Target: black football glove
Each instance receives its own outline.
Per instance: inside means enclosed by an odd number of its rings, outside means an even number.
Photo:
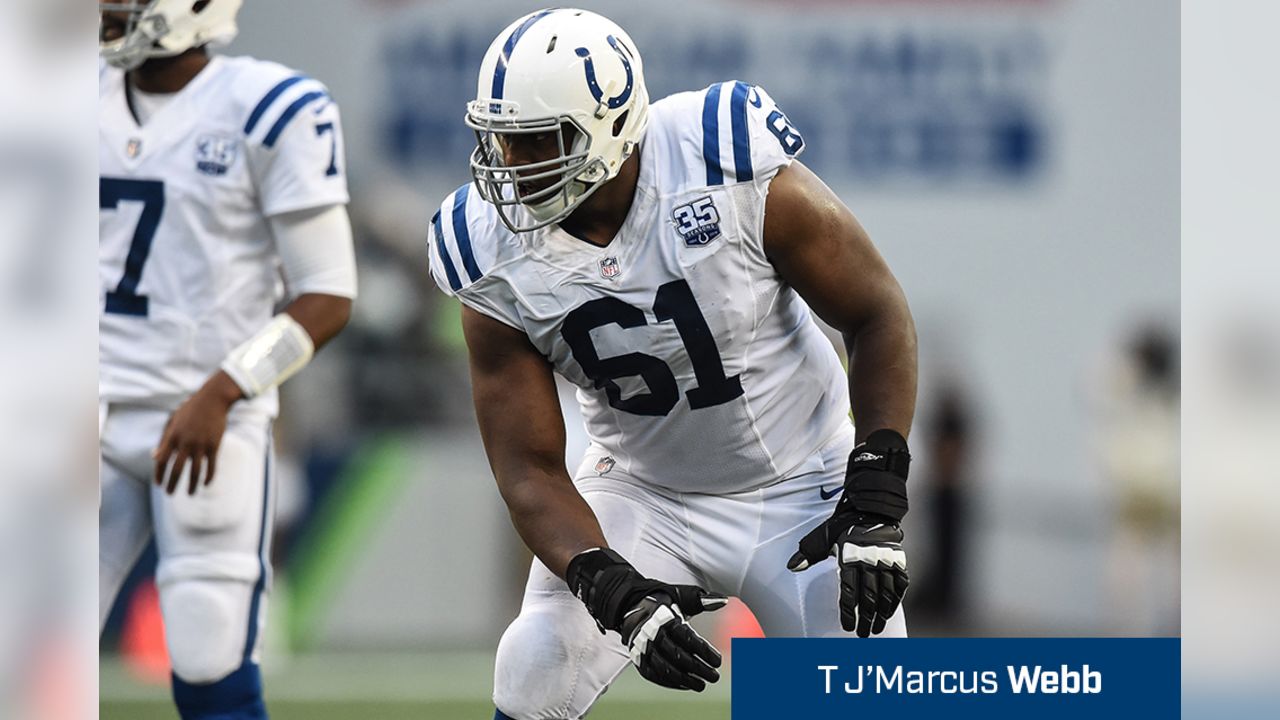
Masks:
[[[856,447],[850,457],[843,494],[832,515],[800,540],[799,549],[788,562],[788,568],[798,573],[834,554],[840,566],[840,589],[839,608],[842,628],[863,637],[881,633],[887,621],[898,610],[909,583],[905,553],[902,548],[903,534],[899,524],[907,511],[906,481],[910,457],[905,439],[893,430],[878,430]]]
[[[566,580],[571,590],[586,606],[602,632],[613,630],[619,632],[641,676],[652,682],[666,687],[701,692],[707,683],[715,683],[719,678],[718,668],[722,663],[721,654],[689,625],[686,618],[705,611],[719,609],[727,605],[727,597],[688,585],[672,585],[645,577],[613,550],[605,548],[583,552],[573,558],[566,569]]]

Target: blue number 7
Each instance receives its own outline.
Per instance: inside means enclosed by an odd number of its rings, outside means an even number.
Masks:
[[[316,124],[316,132],[317,138],[327,133],[331,136],[331,157],[326,176],[336,176],[339,172],[336,163],[337,138],[334,124],[331,122]]]
[[[165,202],[164,185],[161,181],[138,180],[102,177],[100,181],[100,209],[116,209],[121,201],[135,201],[143,203],[143,209],[126,257],[124,274],[114,291],[107,292],[104,312],[145,317],[148,313],[148,297],[137,293],[138,284],[162,216]]]

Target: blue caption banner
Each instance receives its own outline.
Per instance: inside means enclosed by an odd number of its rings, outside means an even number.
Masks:
[[[767,639],[735,639],[732,643],[732,717],[736,720],[775,720],[779,718],[874,718],[878,712],[894,720],[917,718],[1021,718],[1087,720],[1179,717],[1181,640],[1174,638],[1020,639],[795,639],[771,638]]]

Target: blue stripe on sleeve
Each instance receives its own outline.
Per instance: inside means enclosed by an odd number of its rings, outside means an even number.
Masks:
[[[442,229],[439,210],[432,218],[432,226],[435,237],[436,247],[441,263],[445,270],[448,282],[453,291],[458,291],[462,286],[446,247]]]
[[[474,282],[481,278],[482,274],[476,262],[472,248],[466,217],[466,204],[469,193],[470,185],[465,185],[456,190],[452,216],[452,225],[457,246],[465,269],[470,280]]]
[[[302,75],[296,75],[280,82],[267,93],[253,110],[244,128],[245,135],[251,134],[261,119],[273,103],[290,87],[308,78]]]
[[[719,117],[719,103],[721,88],[721,84],[716,84],[709,88],[705,97],[702,117],[703,127],[703,155],[706,167],[707,185],[720,185],[724,183],[723,169],[720,162]]]
[[[731,97],[730,110],[736,180],[740,182],[752,180],[754,176],[751,158],[749,129],[748,131],[746,102],[750,88],[747,84],[739,81],[735,82]]]
[[[515,29],[504,44],[503,48],[496,62],[490,97],[494,99],[503,99],[507,63],[514,48],[522,36],[537,21],[554,11],[556,9],[546,9],[531,16]]]
[[[323,97],[327,97],[327,93],[323,91],[314,91],[301,96],[288,107],[272,127],[264,140],[265,147],[272,149],[291,120],[308,104]]]

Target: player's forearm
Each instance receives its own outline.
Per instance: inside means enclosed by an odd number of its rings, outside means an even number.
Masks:
[[[349,298],[315,293],[308,293],[299,296],[285,307],[285,312],[300,324],[311,338],[317,350],[336,336],[346,325],[350,319],[353,301]]]
[[[860,327],[844,335],[850,358],[849,378],[851,403],[859,441],[864,440],[868,434],[880,429],[892,429],[907,438],[913,421],[917,389],[917,342],[914,322],[905,300],[899,291],[897,297]]]
[[[227,404],[239,399],[255,397],[283,383],[310,361],[316,350],[335,336],[345,325],[350,316],[351,300],[345,297],[317,294],[304,294],[296,299],[257,333],[232,350],[206,384],[201,392],[217,392],[220,398],[230,391],[229,381],[241,393]]]
[[[569,561],[576,555],[586,550],[607,546],[602,530],[593,512],[564,472],[558,478],[549,472],[524,473],[519,479],[499,481],[499,487],[517,532],[533,553],[556,575],[563,578]]]

